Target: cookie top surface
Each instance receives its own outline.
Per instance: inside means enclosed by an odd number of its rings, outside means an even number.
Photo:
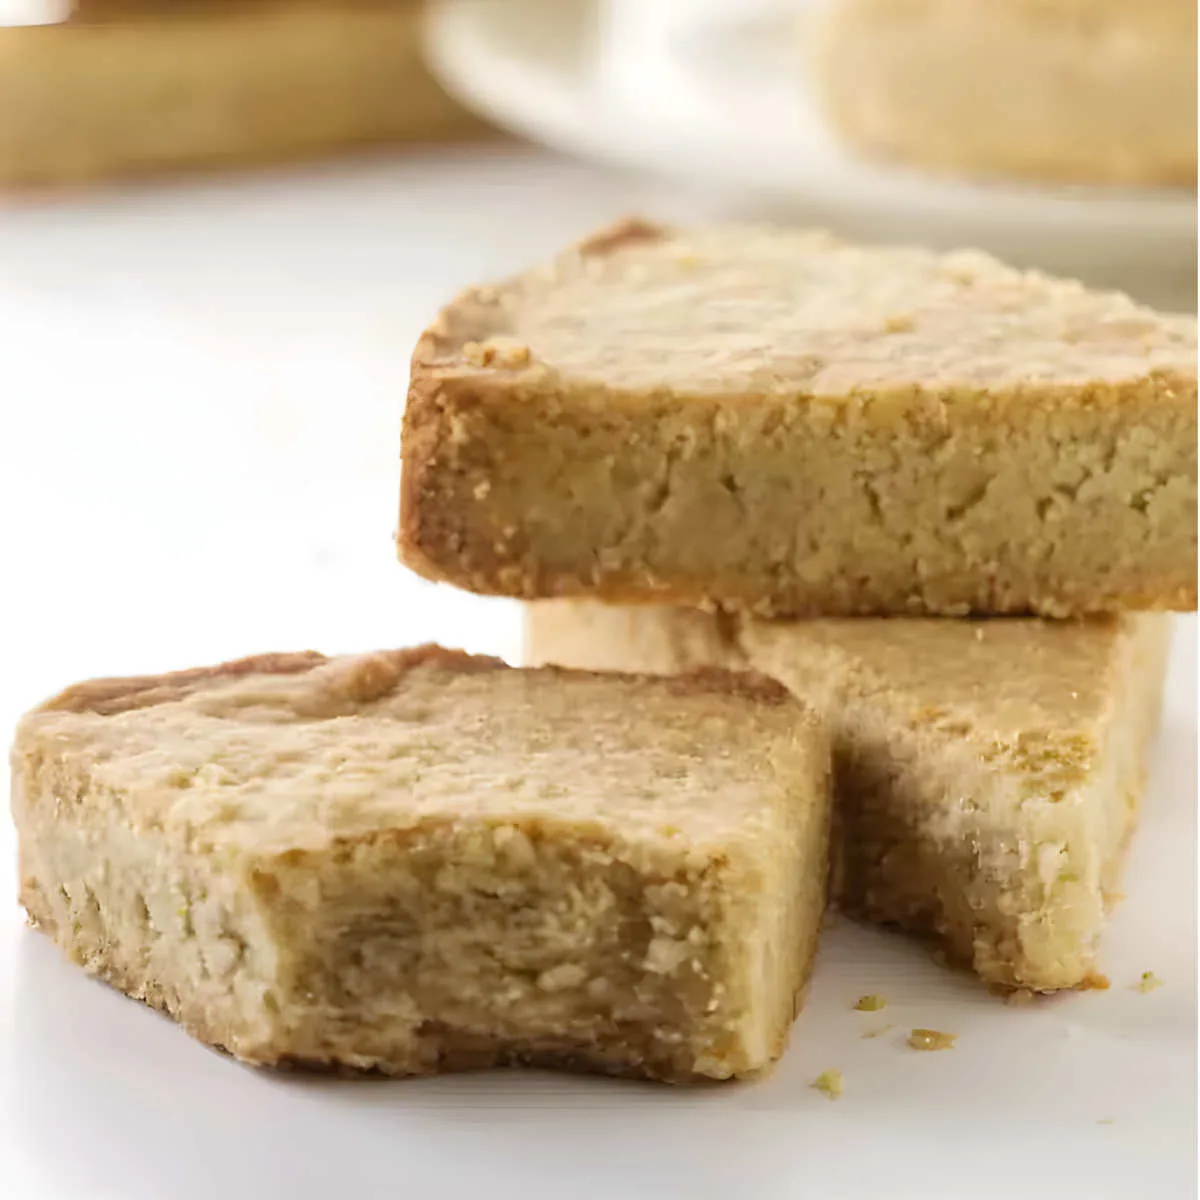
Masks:
[[[428,648],[327,660],[318,655],[280,655],[168,676],[96,681],[70,689],[24,719],[18,734],[17,759],[66,761],[87,778],[87,804],[119,806],[135,824],[206,832],[207,839],[289,848],[417,826],[428,821],[539,822],[546,827],[603,826],[624,837],[691,846],[762,837],[792,784],[797,763],[810,762],[813,779],[821,772],[821,733],[804,708],[777,683],[748,673],[702,672],[674,680],[508,668],[497,660]]]
[[[1157,314],[1120,294],[1093,291],[1076,282],[1011,269],[979,251],[936,254],[913,248],[869,248],[844,243],[823,232],[734,226],[678,231],[630,220],[589,238],[551,263],[504,283],[468,290],[446,309],[419,345],[414,367],[437,378],[485,379],[521,390],[599,387],[625,393],[900,397],[916,388],[977,402],[981,395],[1077,391],[1083,396],[1102,386],[1196,387],[1196,325],[1192,318]]]

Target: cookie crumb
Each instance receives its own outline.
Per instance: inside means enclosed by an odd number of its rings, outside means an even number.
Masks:
[[[507,338],[495,337],[482,342],[469,342],[464,345],[462,353],[469,365],[477,367],[513,368],[529,364],[531,352],[528,346]]]
[[[1082,991],[1091,990],[1108,990],[1111,985],[1110,981],[1107,976],[1099,973],[1090,973],[1081,982],[1078,986],[1078,990]]]
[[[929,1029],[913,1028],[908,1037],[908,1045],[914,1049],[924,1051],[932,1051],[945,1050],[953,1048],[958,1035]]]
[[[854,1007],[857,1011],[870,1012],[874,1012],[882,1010],[886,1005],[886,999],[883,995],[877,994],[867,994],[859,997]]]
[[[1142,973],[1139,981],[1135,986],[1136,990],[1144,994],[1148,993],[1164,985],[1163,980],[1156,976],[1153,971],[1146,971]]]
[[[1101,1125],[1112,1125],[1115,1123],[1113,1118],[1103,1118],[1099,1119],[1097,1123]]]
[[[831,1100],[836,1100],[842,1096],[844,1088],[844,1082],[842,1072],[836,1069],[830,1069],[821,1073],[811,1085],[815,1089],[822,1092]]]
[[[1034,999],[1034,994],[1031,990],[1024,988],[1019,988],[1009,992],[1005,997],[1005,1004],[1012,1007],[1021,1007],[1026,1006],[1032,1003]]]
[[[884,332],[891,334],[895,334],[909,332],[914,328],[914,321],[910,316],[904,315],[894,315],[886,318],[884,322]]]

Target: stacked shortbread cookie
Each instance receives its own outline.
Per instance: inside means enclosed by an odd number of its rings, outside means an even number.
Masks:
[[[1196,606],[1195,324],[971,255],[854,248],[821,234],[733,228],[683,233],[627,221],[514,281],[472,289],[444,310],[417,345],[404,424],[400,555],[424,576],[530,600],[531,657],[548,665],[520,669],[431,647],[344,659],[280,654],[160,677],[94,681],[71,689],[24,718],[14,751],[14,813],[20,838],[22,899],[31,917],[81,965],[246,1061],[308,1063],[403,1074],[496,1063],[540,1063],[675,1081],[753,1076],[781,1054],[811,968],[826,897],[870,919],[933,935],[996,988],[1050,991],[1089,984],[1109,895],[1138,809],[1170,632],[1162,611]]]
[[[868,155],[954,175],[1093,184],[1195,186],[1197,162],[1197,5],[1193,0],[880,0],[819,0],[805,9],[803,33],[820,106],[846,141]]]
[[[1008,268],[981,254],[853,247],[820,233],[731,228],[678,232],[632,221],[592,237],[543,269],[459,296],[417,345],[405,430],[400,552],[418,572],[481,592],[535,599],[528,618],[533,661],[665,673],[707,664],[753,667],[780,680],[831,722],[835,760],[834,897],[847,908],[881,921],[935,934],[992,985],[1043,991],[1080,986],[1090,979],[1105,905],[1136,811],[1157,714],[1170,619],[1145,611],[1196,607],[1196,348],[1194,320],[1158,315],[1120,296]]]
[[[448,98],[426,70],[420,52],[421,0],[79,0],[69,20],[55,24],[0,28],[0,186],[52,184],[187,167],[262,162],[312,156],[352,146],[477,136],[485,127]]]

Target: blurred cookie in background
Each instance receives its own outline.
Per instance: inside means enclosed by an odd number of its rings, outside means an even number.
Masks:
[[[817,97],[840,136],[862,152],[951,174],[1079,183],[1194,186],[1197,166],[1197,8],[1195,0],[822,0],[804,15]]]
[[[0,185],[54,184],[186,167],[261,162],[313,156],[353,146],[408,141],[455,140],[481,135],[488,127],[449,98],[427,72],[420,51],[422,5],[413,0],[178,0],[160,4],[144,0],[80,0],[66,21],[40,25],[13,24],[0,28]]]

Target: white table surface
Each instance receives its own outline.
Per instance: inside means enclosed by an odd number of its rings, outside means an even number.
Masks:
[[[700,202],[527,152],[426,156],[17,205],[0,212],[0,501],[5,557],[2,724],[64,684],[96,674],[156,671],[271,649],[359,650],[431,639],[519,658],[516,606],[461,595],[411,578],[393,560],[399,418],[412,342],[438,304],[467,282],[516,269],[598,223],[636,208],[675,218],[701,210]],[[1008,1008],[904,939],[842,923],[827,935],[811,1000],[780,1070],[761,1085],[681,1091],[525,1072],[409,1082],[337,1081],[254,1073],[192,1042],[164,1019],[85,978],[23,924],[14,896],[13,833],[0,819],[0,1194],[16,1200],[424,1196],[667,1197],[1194,1196],[1195,1054],[1195,620],[1180,622],[1163,740],[1122,906],[1104,948],[1113,990]],[[864,991],[886,992],[894,1034],[862,1041],[866,1018],[848,1007]],[[954,1052],[922,1056],[903,1049],[902,1031],[915,1024],[957,1030]],[[847,1094],[833,1105],[807,1085],[831,1065],[846,1072]],[[1145,997],[1128,986],[1150,968],[1167,986]]]

